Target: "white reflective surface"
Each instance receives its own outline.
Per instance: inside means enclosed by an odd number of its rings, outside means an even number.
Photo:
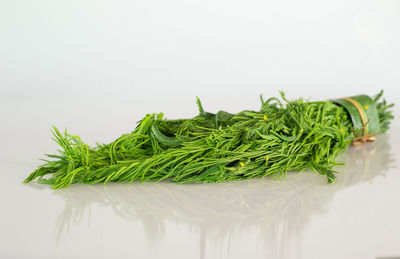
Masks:
[[[1,213],[0,252],[3,258],[108,258],[116,256],[122,258],[242,258],[248,256],[252,258],[380,258],[400,255],[400,186],[398,137],[389,133],[378,137],[376,143],[369,143],[361,147],[352,147],[338,159],[347,164],[339,168],[340,173],[335,184],[327,185],[325,177],[314,173],[289,173],[284,181],[257,180],[216,184],[198,184],[146,183],[142,184],[74,185],[66,189],[51,191],[47,185],[34,184],[21,184],[22,179],[33,168],[21,164],[2,161],[2,180],[0,184]]]

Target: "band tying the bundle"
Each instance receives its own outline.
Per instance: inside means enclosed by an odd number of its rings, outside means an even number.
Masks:
[[[368,123],[365,117],[366,116],[364,111],[360,104],[356,101],[350,98],[342,98],[342,99],[347,101],[354,105],[359,113],[362,123],[363,127],[362,128],[363,133],[361,136],[357,137],[352,141],[352,145],[356,146],[361,145],[362,145],[366,142],[372,142],[376,140],[375,134],[367,134],[368,130]]]
[[[332,100],[346,109],[350,116],[353,124],[354,134],[354,138],[351,144],[355,146],[361,145],[367,142],[375,141],[375,136],[379,131],[380,129],[378,112],[377,111],[375,101],[368,96],[364,95],[360,95],[358,96],[348,97]]]

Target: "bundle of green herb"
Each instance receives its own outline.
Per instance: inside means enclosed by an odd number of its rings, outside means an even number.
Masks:
[[[393,104],[388,105],[385,100],[381,100],[382,91],[373,99],[365,95],[335,100],[312,102],[300,100],[288,101],[282,92],[281,97],[283,102],[274,97],[264,101],[261,95],[261,111],[243,111],[236,114],[220,111],[215,114],[205,112],[198,98],[199,115],[189,119],[166,120],[162,113],[146,115],[131,133],[125,134],[109,144],[98,144],[93,148],[82,142],[79,136],[74,136],[67,133],[61,134],[57,128],[53,127],[54,139],[62,148],[59,155],[45,155],[56,160],[47,160],[23,182],[30,182],[35,179],[42,183],[52,184],[53,189],[63,188],[75,183],[93,184],[101,182],[105,183],[109,182],[158,181],[167,180],[180,183],[199,183],[241,180],[272,175],[277,179],[284,178],[288,171],[297,171],[312,170],[326,176],[330,184],[335,178],[333,167],[338,164],[335,160],[338,154],[346,150],[352,142],[358,144],[373,140],[373,135],[387,131],[392,115],[389,109]]]

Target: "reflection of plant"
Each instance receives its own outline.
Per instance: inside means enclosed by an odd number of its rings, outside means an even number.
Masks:
[[[344,154],[339,159],[347,164],[341,168],[341,176],[333,185],[326,185],[324,180],[320,178],[315,174],[293,173],[288,175],[286,181],[255,180],[214,184],[183,184],[179,185],[170,183],[147,183],[126,185],[112,184],[106,186],[100,185],[74,185],[67,189],[58,190],[53,193],[65,200],[65,207],[59,218],[57,226],[57,234],[60,238],[64,230],[69,228],[70,224],[82,221],[87,210],[94,204],[102,206],[110,206],[117,215],[129,221],[141,221],[149,239],[156,240],[162,238],[165,234],[165,225],[166,221],[184,224],[188,224],[189,228],[200,233],[201,247],[205,249],[205,243],[214,245],[221,244],[238,234],[243,234],[250,230],[259,232],[260,240],[274,247],[282,247],[285,240],[299,237],[304,227],[309,221],[312,215],[326,212],[327,206],[337,191],[351,185],[371,180],[379,175],[383,175],[392,165],[394,161],[392,157],[386,134],[379,137],[377,142],[358,147],[352,147]],[[277,235],[281,235],[282,239],[278,240]]]

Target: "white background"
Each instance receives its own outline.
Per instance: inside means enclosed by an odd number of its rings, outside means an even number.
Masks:
[[[318,100],[361,94],[373,95],[383,89],[389,102],[400,103],[400,1],[197,1],[193,0],[107,1],[15,1],[0,0],[0,105],[1,171],[0,256],[7,258],[109,258],[113,255],[136,258],[241,258],[246,255],[255,258],[371,258],[382,256],[400,256],[399,187],[397,160],[389,171],[379,159],[392,156],[399,158],[398,137],[393,133],[400,129],[400,124],[394,121],[391,131],[381,138],[381,144],[374,152],[390,152],[383,157],[374,155],[376,167],[368,167],[371,173],[386,172],[387,178],[380,177],[348,187],[348,182],[340,180],[336,187],[326,186],[324,179],[312,174],[305,180],[299,180],[294,174],[284,181],[305,184],[316,196],[330,195],[321,204],[306,196],[311,208],[307,216],[296,218],[298,202],[290,207],[293,217],[278,213],[278,217],[272,217],[268,206],[262,211],[253,197],[269,200],[265,196],[284,197],[292,189],[283,183],[266,183],[265,189],[254,183],[254,191],[245,191],[240,202],[229,194],[252,189],[247,183],[179,189],[166,183],[165,187],[175,200],[187,194],[197,200],[182,202],[198,210],[204,209],[199,201],[212,204],[215,198],[215,207],[196,221],[171,201],[147,201],[154,206],[143,210],[151,215],[138,215],[137,195],[165,195],[163,187],[151,185],[128,189],[138,192],[130,198],[124,196],[126,186],[99,187],[93,192],[81,187],[62,192],[52,192],[47,186],[21,185],[21,181],[40,164],[44,153],[55,153],[57,148],[51,141],[50,126],[66,127],[92,145],[98,142],[106,143],[133,129],[137,121],[147,113],[164,112],[167,118],[182,118],[196,116],[195,96],[199,96],[206,110],[236,112],[246,109],[260,109],[259,95],[278,96],[278,90],[284,90],[290,98],[302,97]],[[359,175],[362,171],[358,159],[348,161],[343,173]],[[119,216],[112,207],[123,204],[129,209],[129,220]],[[56,234],[66,226],[60,223],[60,216],[71,224],[68,234]],[[164,223],[163,227],[145,221],[153,216]],[[64,213],[68,206],[83,218],[80,222],[74,213]],[[166,212],[148,212],[164,205]],[[286,209],[281,205],[273,205],[274,210]],[[231,218],[235,211],[244,218]],[[289,203],[297,201],[290,197],[283,199]],[[295,197],[309,193],[302,189]],[[219,208],[224,203],[231,204],[229,208]],[[369,157],[361,163],[372,164]],[[157,231],[144,230],[152,225]],[[90,218],[86,210],[92,206]],[[265,228],[266,220],[272,222]],[[400,115],[396,106],[395,115]]]

